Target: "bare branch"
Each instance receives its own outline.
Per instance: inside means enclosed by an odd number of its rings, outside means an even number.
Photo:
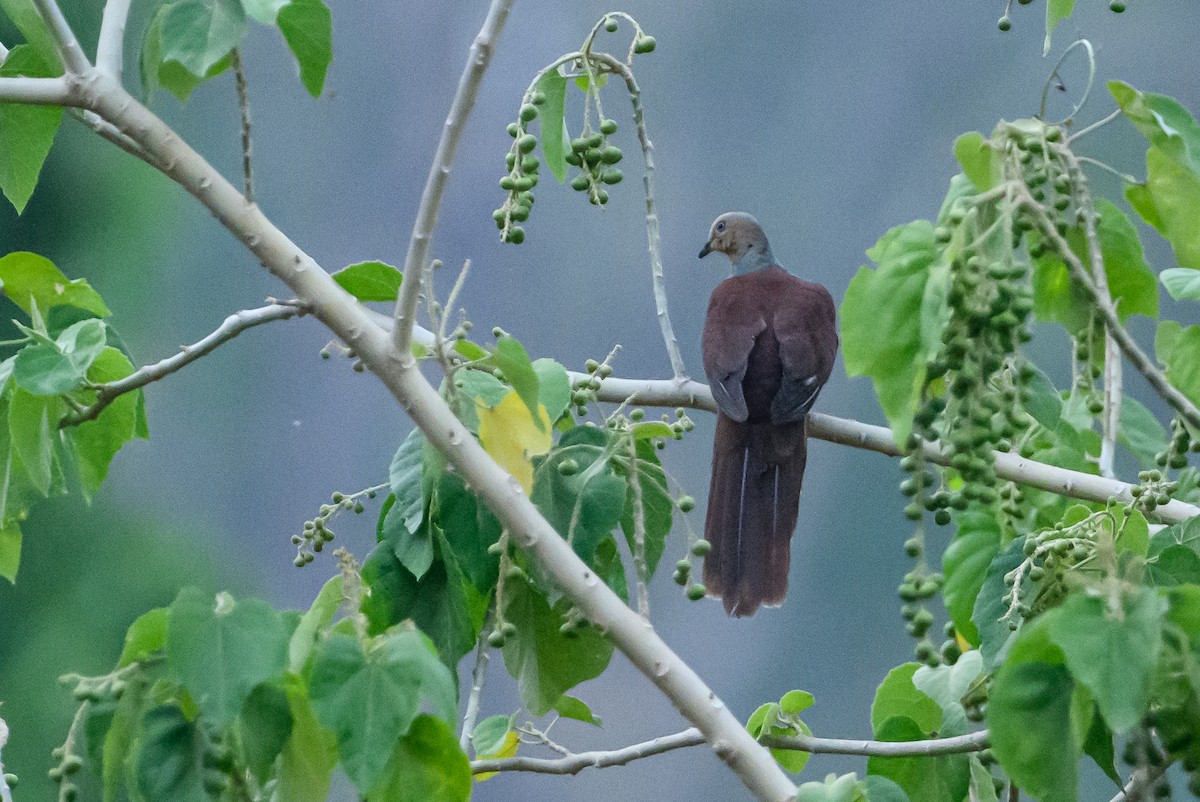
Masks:
[[[1171,406],[1193,427],[1200,428],[1200,409],[1188,398],[1171,384],[1123,326],[1110,297],[1100,291],[1086,268],[1057,229],[1040,204],[1023,188],[1018,188],[1020,204],[1033,214],[1041,231],[1054,246],[1056,251],[1066,264],[1073,278],[1087,293],[1104,320],[1106,327],[1124,354],[1164,400]]]
[[[670,320],[664,279],[658,216],[654,199],[652,178],[654,173],[653,146],[647,134],[640,88],[637,83],[632,72],[626,64],[604,53],[594,53],[593,57],[603,62],[625,81],[630,97],[645,167],[643,177],[646,211],[646,228],[651,265],[653,293],[656,307],[656,315],[671,364],[673,376],[677,382],[686,379],[686,372],[675,334]]]
[[[122,79],[123,63],[123,44],[131,0],[107,0],[104,7],[96,54],[96,65],[97,69],[108,74],[120,83]]]
[[[45,78],[14,76],[12,77],[0,77],[0,103],[18,103],[34,105],[67,106],[76,105],[78,100],[64,77]]]
[[[472,686],[467,702],[459,744],[465,753],[469,747],[473,747],[473,735],[479,712],[486,676],[486,671],[490,658],[489,645],[485,636],[478,639],[475,661],[472,673]],[[480,631],[485,633],[490,631],[494,607],[494,603],[489,605]]]
[[[91,70],[91,65],[88,61],[74,33],[67,22],[55,0],[32,0],[33,4],[46,25],[67,71],[76,75],[82,75]]]
[[[994,452],[996,473],[1001,478],[1063,495],[1102,503],[1112,498],[1125,502],[1132,501],[1131,489],[1133,485],[1117,480],[1048,465],[1005,452]],[[708,386],[691,380],[680,383],[670,380],[642,380],[611,377],[603,380],[596,398],[601,401],[620,402],[632,398],[634,403],[647,406],[684,407],[717,411]],[[809,413],[807,434],[818,439],[895,456],[902,456],[891,429],[818,413]],[[1157,507],[1153,514],[1164,522],[1178,523],[1200,514],[1200,507],[1173,499],[1169,504]],[[941,465],[949,464],[949,455],[933,444],[925,443],[923,447],[926,460]],[[591,379],[588,374],[569,372],[572,382],[577,383]]]
[[[244,196],[249,203],[254,203],[252,156],[251,120],[248,91],[248,86],[238,48],[233,48],[230,53],[231,59],[231,66],[234,72],[236,89],[238,96],[242,127],[241,131]]]
[[[639,614],[649,623],[650,617],[650,604],[648,586],[649,573],[646,557],[646,537],[643,493],[638,466],[637,441],[630,437],[629,444],[629,479],[632,492],[632,508],[631,513],[634,529],[633,559],[635,570]]]
[[[131,155],[145,162],[151,166],[161,170],[161,166],[133,140],[121,132],[113,125],[100,117],[95,112],[79,109],[72,109],[71,113],[78,121],[91,128],[97,134]]]
[[[117,398],[126,393],[136,390],[175,372],[209,353],[246,330],[266,323],[290,318],[305,313],[297,304],[272,303],[266,306],[250,310],[243,310],[231,315],[214,331],[196,343],[182,347],[179,353],[151,365],[147,365],[119,380],[96,387],[97,398],[94,403],[64,418],[60,425],[64,427],[76,425],[95,418]]]
[[[510,771],[573,775],[586,768],[604,768],[621,765],[674,750],[705,744],[705,739],[697,729],[691,728],[681,732],[611,751],[592,751],[571,754],[561,758],[547,759],[520,757],[471,761],[473,774]],[[934,756],[981,751],[988,747],[988,732],[982,731],[958,737],[904,742],[886,742],[821,738],[801,735],[789,736],[765,736],[759,741],[768,747],[821,754],[898,757],[907,756]]]
[[[429,249],[437,221],[441,202],[459,142],[466,127],[466,122],[475,101],[481,81],[490,61],[496,41],[507,19],[513,0],[492,0],[487,16],[473,43],[441,135],[423,192],[410,240],[404,267],[404,279],[394,313],[397,323],[392,334],[398,352],[407,363],[412,362],[410,345],[422,275],[429,258]]]

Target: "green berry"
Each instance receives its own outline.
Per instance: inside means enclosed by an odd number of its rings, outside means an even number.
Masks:
[[[607,136],[610,136],[618,131],[618,125],[614,119],[606,119],[601,122],[600,127],[601,133]]]
[[[584,191],[588,189],[590,185],[590,182],[588,176],[584,174],[579,174],[571,181],[571,187],[576,191]]]
[[[493,648],[502,648],[505,644],[505,635],[498,629],[492,631],[488,636],[487,641],[489,646]]]
[[[605,19],[604,26],[605,30],[610,33],[615,32],[618,28],[618,20],[610,17]]]
[[[558,464],[558,469],[561,475],[568,476],[576,475],[579,469],[579,464],[573,459],[567,458],[562,460]]]
[[[656,41],[653,36],[645,35],[641,35],[635,40],[634,47],[635,54],[644,54],[652,52],[656,46]]]
[[[516,122],[510,123],[507,127],[507,131],[510,136],[514,138],[518,137],[520,133],[520,127]]]
[[[536,118],[538,114],[538,110],[536,106],[531,103],[521,107],[519,114],[522,121],[527,122],[531,121]]]
[[[599,160],[605,164],[612,165],[621,161],[623,157],[623,152],[616,146],[609,145],[602,150],[599,155]]]
[[[701,583],[695,583],[688,588],[686,593],[688,600],[697,601],[704,598],[706,594],[706,587]]]
[[[695,499],[689,495],[684,495],[677,500],[677,504],[681,512],[687,513],[694,509],[695,505]]]
[[[1110,10],[1115,13],[1123,13],[1126,9],[1126,4],[1121,0],[1112,0],[1109,5]]]
[[[1000,31],[1006,32],[1012,29],[1012,20],[1006,15],[1001,17],[997,24]]]
[[[518,149],[523,153],[528,153],[533,150],[536,145],[537,141],[536,137],[531,134],[524,134],[517,140]]]
[[[513,244],[520,244],[524,241],[525,233],[523,229],[519,226],[514,226],[509,229],[507,241]]]
[[[704,539],[697,540],[692,546],[691,549],[693,555],[702,557],[706,555],[710,552],[712,547],[710,542]]]
[[[617,169],[610,169],[603,172],[601,176],[601,181],[606,184],[613,185],[619,183],[623,178],[623,174],[621,170]]]

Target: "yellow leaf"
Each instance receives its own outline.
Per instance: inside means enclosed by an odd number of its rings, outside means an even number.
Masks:
[[[965,653],[971,650],[971,646],[956,630],[955,635],[955,639],[961,651]]]
[[[519,741],[516,732],[509,730],[506,734],[499,749],[486,754],[477,754],[476,759],[490,759],[507,758],[515,756],[518,749]],[[481,782],[494,776],[499,772],[487,772],[475,775],[476,782]]]
[[[529,409],[516,393],[510,390],[496,407],[489,408],[477,401],[476,405],[479,422],[479,437],[484,448],[500,465],[517,479],[527,494],[531,493],[533,477],[532,457],[548,452],[552,442],[550,421],[545,406],[539,405],[540,428],[534,421]]]

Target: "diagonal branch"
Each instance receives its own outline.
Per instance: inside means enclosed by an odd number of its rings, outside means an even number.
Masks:
[[[1045,237],[1053,244],[1058,254],[1067,266],[1074,280],[1084,289],[1103,318],[1107,329],[1130,362],[1146,379],[1160,396],[1172,407],[1193,427],[1200,429],[1200,410],[1189,398],[1168,382],[1163,373],[1156,367],[1151,359],[1140,347],[1122,324],[1110,297],[1100,292],[1091,275],[1049,218],[1044,209],[1024,188],[1019,188],[1019,204],[1032,214]]]
[[[73,426],[94,419],[117,398],[124,394],[141,388],[163,378],[208,354],[248,329],[270,322],[288,319],[305,313],[297,303],[272,303],[260,308],[240,311],[227,317],[218,328],[194,344],[182,346],[180,352],[153,364],[145,366],[124,378],[97,386],[95,390],[97,397],[95,402],[65,417],[60,423],[61,427]]]
[[[74,33],[55,0],[31,0],[46,25],[68,73],[80,76],[91,70],[91,65],[88,61]]]
[[[398,352],[411,364],[411,337],[421,285],[422,274],[429,259],[430,244],[437,223],[440,206],[460,139],[466,127],[466,121],[474,105],[482,79],[494,51],[495,43],[507,19],[513,0],[492,0],[487,16],[473,43],[439,141],[421,198],[404,265],[404,279],[394,313],[397,324],[392,333]]]
[[[473,774],[509,771],[573,775],[586,768],[603,768],[618,766],[678,749],[705,744],[704,736],[695,727],[681,732],[610,751],[592,751],[570,754],[561,758],[543,759],[522,756],[518,757],[472,761],[471,768]],[[986,749],[989,743],[987,730],[958,737],[905,742],[888,742],[822,738],[804,735],[762,737],[759,741],[768,747],[819,754],[896,757],[913,756],[934,756],[975,752]]]
[[[994,452],[995,466],[998,477],[1066,496],[1104,503],[1111,498],[1126,502],[1132,501],[1131,484],[1116,480],[1037,462],[1012,453]],[[684,407],[717,411],[708,386],[692,380],[678,383],[673,380],[643,380],[611,377],[604,379],[596,395],[599,401],[622,402],[627,400],[644,406]],[[835,443],[878,452],[890,456],[902,456],[892,431],[887,428],[818,413],[810,413],[808,419],[808,436]],[[1173,499],[1168,504],[1157,507],[1154,514],[1163,522],[1178,523],[1200,514],[1199,507]],[[934,444],[923,443],[925,460],[944,466],[949,464],[949,455]],[[592,379],[591,375],[571,372],[569,376],[574,384]]]
[[[96,60],[97,69],[108,74],[120,83],[122,78],[123,64],[123,45],[126,25],[132,0],[107,0],[104,7],[97,47]]]

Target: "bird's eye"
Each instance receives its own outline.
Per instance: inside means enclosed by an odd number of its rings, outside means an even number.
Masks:
[[[724,231],[726,226],[724,222],[719,222],[716,226],[716,230],[719,232],[723,232]]]

